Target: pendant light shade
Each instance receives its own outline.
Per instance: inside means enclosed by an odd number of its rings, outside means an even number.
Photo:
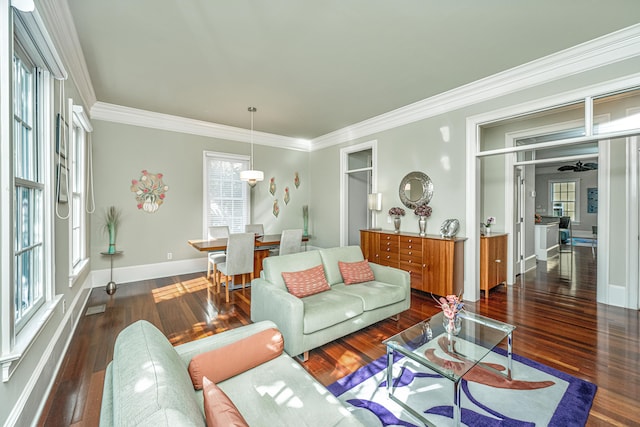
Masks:
[[[262,171],[254,170],[253,167],[253,130],[254,126],[253,117],[254,113],[258,110],[254,107],[249,107],[248,110],[251,114],[251,149],[250,166],[250,170],[240,171],[240,180],[247,182],[250,187],[255,187],[256,183],[264,180],[264,174]]]

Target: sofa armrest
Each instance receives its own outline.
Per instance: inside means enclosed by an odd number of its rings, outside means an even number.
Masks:
[[[174,348],[184,362],[187,367],[191,360],[195,355],[215,349],[220,348],[244,338],[255,334],[264,330],[277,327],[273,322],[265,321],[247,325],[210,336],[183,344],[177,346]]]
[[[255,322],[269,320],[275,323],[282,334],[284,338],[285,346],[285,351],[292,356],[297,356],[300,352],[296,353],[297,349],[301,347],[302,341],[304,318],[304,305],[301,300],[280,287],[269,282],[263,279],[255,279],[252,283],[251,291],[252,295],[251,300],[251,320]]]
[[[406,289],[407,296],[409,297],[411,291],[410,280],[410,276],[408,272],[397,268],[381,265],[373,263],[369,263],[376,281],[402,286]]]
[[[114,426],[113,403],[113,375],[112,370],[113,364],[111,361],[107,366],[105,373],[100,415],[100,420],[99,425],[102,427]]]

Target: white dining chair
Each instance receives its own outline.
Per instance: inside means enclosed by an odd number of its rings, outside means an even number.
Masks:
[[[264,235],[264,228],[263,224],[248,224],[246,225],[245,226],[245,232],[248,233],[253,233],[262,236]]]
[[[286,229],[282,231],[278,255],[284,255],[288,254],[301,252],[302,244],[302,239],[303,229]]]
[[[218,264],[217,267],[220,277],[215,291],[220,292],[220,286],[223,280],[225,284],[225,295],[226,302],[229,302],[229,295],[230,285],[235,287],[235,281],[234,277],[237,275],[242,275],[242,288],[244,289],[246,281],[246,275],[250,274],[250,282],[254,277],[254,257],[255,237],[255,233],[233,233],[228,236],[226,258],[225,262]]]
[[[208,256],[207,275],[207,279],[210,279],[211,275],[213,275],[214,284],[218,285],[217,284],[218,277],[217,272],[217,264],[224,262],[226,259],[226,255],[225,251],[215,251],[213,252],[209,252]],[[208,228],[208,238],[209,240],[222,238],[226,239],[229,235],[229,226],[212,226]]]

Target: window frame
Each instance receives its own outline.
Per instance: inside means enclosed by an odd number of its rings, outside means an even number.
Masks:
[[[574,203],[574,214],[572,218],[571,215],[567,215],[563,208],[563,216],[571,216],[571,221],[575,224],[579,224],[580,222],[580,178],[571,178],[559,179],[555,178],[549,180],[549,208],[548,212],[553,212],[553,207],[556,202],[561,203],[570,203]],[[556,201],[554,197],[555,194],[554,189],[554,184],[563,184],[565,183],[574,183],[574,200],[560,200]]]
[[[87,147],[89,134],[93,129],[86,114],[81,106],[73,104],[73,100],[69,98],[68,109],[72,115],[68,144],[69,152],[69,253],[69,286],[72,287],[78,277],[88,265],[87,244],[87,213],[85,209],[87,193]]]
[[[250,188],[246,182],[240,180],[240,172],[250,168],[250,157],[245,155],[238,155],[209,151],[203,151],[203,229],[202,231],[203,239],[207,238],[209,226],[218,225],[228,225],[231,233],[244,232],[244,225],[249,224],[251,217],[251,195]],[[234,226],[232,221],[230,221],[226,215],[227,221],[210,221],[208,208],[209,202],[209,168],[211,160],[215,160],[243,164],[234,172],[235,178],[232,183],[242,189],[242,198],[244,199],[245,211],[238,223]]]

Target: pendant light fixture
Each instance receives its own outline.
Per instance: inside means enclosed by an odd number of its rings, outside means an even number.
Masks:
[[[262,171],[254,170],[253,167],[253,136],[254,120],[253,122],[254,113],[258,110],[254,107],[249,107],[248,110],[251,114],[251,149],[250,166],[250,170],[240,171],[240,178],[242,181],[246,181],[251,188],[255,187],[256,183],[259,181],[263,181],[264,177],[264,173]]]

